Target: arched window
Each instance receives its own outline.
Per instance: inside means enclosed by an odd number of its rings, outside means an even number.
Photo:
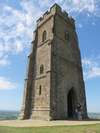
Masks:
[[[44,42],[46,40],[47,36],[47,32],[45,31],[44,30],[42,37],[42,42]]]
[[[40,67],[40,74],[43,74],[44,70],[44,68],[43,63]]]
[[[39,87],[39,95],[41,95],[42,89],[41,84]]]

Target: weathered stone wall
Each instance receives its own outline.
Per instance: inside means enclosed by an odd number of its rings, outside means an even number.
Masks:
[[[51,41],[53,38],[53,32],[52,34],[53,24],[54,18],[53,17],[49,17],[51,18],[49,19],[43,23],[43,24],[36,28],[38,28],[38,41],[37,46],[36,63],[36,76],[34,80],[34,88],[33,88],[35,91],[34,102],[34,106],[32,112],[32,118],[35,119],[48,119],[46,120],[50,119],[50,93],[51,73],[50,75],[51,69]],[[48,32],[47,33],[46,39],[43,43],[42,39],[42,36],[44,31]],[[43,74],[40,74],[40,66],[42,65],[44,66],[44,70]],[[41,95],[39,95],[39,88],[41,85]]]
[[[35,47],[32,52],[30,59],[28,74],[28,79],[26,83],[26,87],[25,96],[22,112],[22,114],[23,118],[42,119],[48,120],[59,119],[67,119],[68,117],[68,96],[69,92],[73,87],[73,89],[75,93],[75,100],[74,105],[75,107],[79,101],[82,106],[84,119],[87,115],[86,103],[85,90],[82,71],[80,52],[78,44],[78,39],[76,34],[74,21],[73,19],[69,17],[67,13],[62,11],[60,7],[56,4],[50,8],[50,11],[45,13],[42,18],[40,18],[37,22],[37,28],[36,30],[37,32],[35,40]],[[44,30],[47,33],[45,42],[42,39]],[[44,69],[43,73],[41,75],[40,70],[40,66],[43,65]],[[41,87],[41,94],[39,94],[40,89]]]
[[[68,19],[68,23],[63,17],[63,15],[61,18],[60,14],[57,14],[55,17],[55,23],[54,28],[55,26],[54,39],[52,49],[52,89],[51,87],[52,91],[51,97],[52,107],[51,109],[53,109],[51,114],[54,115],[55,118],[53,119],[64,119],[68,118],[68,113],[67,115],[68,109],[68,103],[67,99],[69,91],[70,91],[73,87],[77,97],[76,100],[76,106],[78,102],[79,103],[84,107],[82,107],[83,111],[83,116],[84,118],[87,116],[86,103],[85,91],[83,77],[82,72],[81,59],[80,54],[77,37],[76,32],[74,27],[70,22]],[[66,40],[65,33],[66,32],[70,33],[69,34],[69,40]],[[85,111],[85,116],[84,114]],[[54,109],[55,108],[57,109]]]

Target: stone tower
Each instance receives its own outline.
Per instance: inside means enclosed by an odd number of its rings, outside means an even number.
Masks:
[[[29,56],[29,65],[28,69],[27,78],[25,81],[25,88],[23,104],[20,116],[22,120],[23,119],[30,119],[28,118],[34,119],[53,120],[74,118],[75,116],[75,110],[77,106],[77,104],[80,104],[82,109],[82,113],[83,119],[87,117],[86,98],[85,93],[85,89],[83,77],[81,60],[80,51],[78,43],[78,40],[75,28],[75,22],[73,18],[69,17],[67,13],[64,10],[63,12],[60,6],[56,4],[54,4],[50,9],[50,10],[44,13],[43,17],[40,17],[37,21],[37,27],[34,33],[35,35],[34,40],[32,43],[32,51],[30,55]]]

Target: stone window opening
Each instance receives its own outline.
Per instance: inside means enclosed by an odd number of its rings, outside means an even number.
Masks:
[[[42,86],[40,84],[39,89],[39,95],[41,95],[42,91]]]
[[[47,38],[47,33],[48,32],[44,31],[42,37],[42,42],[44,42]]]
[[[40,74],[43,74],[44,72],[44,68],[43,63],[40,67]]]
[[[68,31],[66,31],[65,34],[65,38],[68,42],[70,40],[70,36]]]

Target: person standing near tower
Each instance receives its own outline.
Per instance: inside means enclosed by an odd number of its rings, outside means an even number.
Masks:
[[[76,116],[78,120],[82,120],[82,107],[80,103],[78,103],[75,111],[76,112]]]

